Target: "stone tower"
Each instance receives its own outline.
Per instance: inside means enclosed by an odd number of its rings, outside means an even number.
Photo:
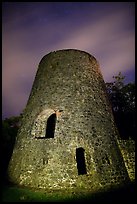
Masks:
[[[129,179],[121,153],[117,143],[117,130],[115,126],[111,109],[107,96],[105,88],[105,84],[102,77],[97,60],[89,54],[83,51],[70,49],[52,52],[43,57],[39,65],[38,69],[27,105],[23,115],[22,123],[18,133],[13,153],[9,166],[9,176],[11,181],[20,185],[37,188],[54,189],[83,189],[90,191],[102,188],[126,183]]]

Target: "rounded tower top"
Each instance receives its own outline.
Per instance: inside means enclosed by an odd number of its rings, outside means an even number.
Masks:
[[[45,56],[47,59],[47,56],[53,54],[51,55],[56,54],[54,55],[59,54],[60,55],[61,53],[61,55],[66,53],[67,54],[69,55],[70,53],[78,55],[84,55],[82,54],[87,55],[92,58],[97,62],[97,59],[92,55],[85,51],[84,51],[77,49],[62,49],[60,50],[56,50],[51,52],[44,56],[43,57],[40,62],[43,60],[44,60]]]

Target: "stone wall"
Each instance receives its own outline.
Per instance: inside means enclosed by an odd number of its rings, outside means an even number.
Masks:
[[[135,179],[135,141],[130,138],[128,140],[124,140],[118,139],[119,148],[120,148],[125,164],[126,167],[131,181],[134,181]]]
[[[97,60],[92,56],[85,52],[77,50],[62,50],[50,53],[43,57],[39,65],[38,69],[31,92],[26,108],[23,115],[22,124],[18,134],[15,147],[9,167],[9,174],[11,181],[20,185],[28,186],[37,188],[54,189],[86,189],[87,191],[96,190],[101,188],[113,186],[125,183],[129,181],[129,177],[125,166],[124,161],[117,142],[117,130],[115,126],[111,108],[106,92],[105,85]],[[48,122],[52,123],[54,113],[57,117],[54,117],[55,129],[51,128],[53,133],[51,138],[46,132]]]

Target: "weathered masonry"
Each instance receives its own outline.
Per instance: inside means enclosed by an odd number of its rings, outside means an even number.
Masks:
[[[11,181],[20,185],[28,186],[37,188],[54,189],[85,189],[89,191],[116,185],[123,184],[129,181],[129,176],[120,150],[116,139],[118,134],[114,121],[110,105],[106,93],[105,84],[102,77],[97,60],[89,54],[79,50],[69,49],[52,52],[43,57],[39,65],[38,69],[27,105],[23,115],[22,124],[17,136],[16,142],[12,157],[9,166],[9,174]]]

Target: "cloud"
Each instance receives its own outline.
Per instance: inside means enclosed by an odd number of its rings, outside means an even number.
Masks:
[[[60,42],[56,45],[57,49],[68,48],[72,48],[84,50],[90,53],[96,57],[100,64],[101,70],[105,79],[108,80],[114,75],[118,73],[120,71],[125,72],[132,68],[134,68],[135,64],[135,40],[134,31],[130,30],[123,30],[123,26],[125,23],[126,17],[125,19],[124,13],[118,12],[117,11],[117,15],[113,14],[109,14],[99,21],[95,21],[93,25],[89,23],[89,24],[84,27],[74,30],[68,38],[64,39],[64,41]]]
[[[4,17],[2,40],[2,86],[3,114],[18,114],[20,110],[23,110],[27,102],[35,76],[39,62],[43,56],[54,50],[71,48],[83,50],[88,52],[95,57],[99,62],[101,71],[106,82],[107,81],[111,81],[113,75],[115,75],[120,71],[125,73],[134,72],[135,62],[135,45],[134,16],[132,13],[133,9],[127,4],[117,4],[116,7],[111,4],[101,5],[104,7],[97,7],[96,4],[89,4],[88,8],[85,3],[82,10],[80,5],[73,7],[72,4],[59,4],[63,6],[59,8],[58,4],[46,4],[43,8],[39,5],[38,7],[27,4],[30,6],[20,8],[17,6],[13,7],[8,10],[5,10]]]

